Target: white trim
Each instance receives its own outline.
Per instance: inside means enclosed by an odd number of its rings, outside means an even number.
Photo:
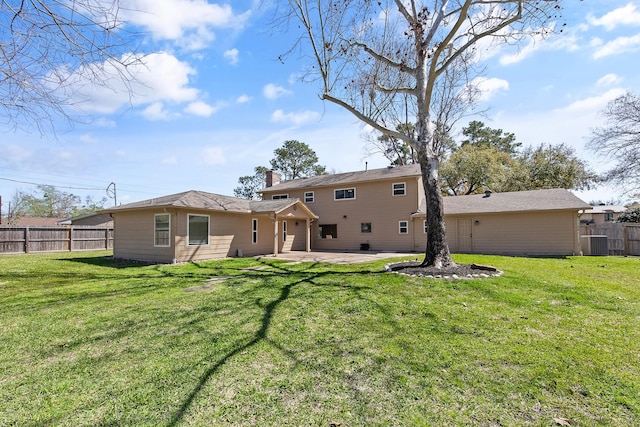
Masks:
[[[399,228],[398,229],[399,234],[408,234],[409,232],[409,222],[406,220],[400,220],[398,223]],[[403,232],[402,229],[404,228],[407,230]],[[403,222],[405,224],[404,227],[402,226]]]
[[[398,182],[396,183],[392,183],[392,196],[405,196],[407,193],[407,187],[406,182]],[[402,185],[402,194],[395,194],[396,189],[395,186],[397,185]]]
[[[334,189],[334,201],[351,200],[355,200],[356,198],[356,188],[354,187],[346,187],[348,188],[344,188]],[[336,192],[341,191],[350,191],[348,190],[352,190],[353,194],[353,197],[351,198],[336,198]]]
[[[154,243],[154,247],[171,247],[171,214],[167,213],[161,213],[159,214],[154,214],[154,237],[153,235]],[[168,244],[164,245],[161,245],[157,244],[157,222],[156,218],[159,216],[166,216],[164,215],[168,216],[169,219],[168,224],[169,222],[168,233]]]
[[[304,203],[314,203],[315,201],[315,192],[313,191],[306,191],[308,192],[304,192]],[[307,200],[307,195],[308,195],[312,196],[309,198],[312,200]]]
[[[210,245],[210,239],[211,229],[210,224],[211,220],[210,215],[200,214],[187,214],[187,236],[186,240],[187,246],[206,246]],[[189,217],[207,217],[207,238],[206,243],[200,244],[190,244],[190,224]]]

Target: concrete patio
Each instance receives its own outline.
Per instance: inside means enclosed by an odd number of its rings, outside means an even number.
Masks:
[[[259,258],[272,258],[295,261],[306,262],[322,262],[340,264],[349,264],[367,262],[383,259],[400,258],[407,260],[422,260],[425,254],[416,252],[410,253],[387,251],[361,251],[345,252],[323,251],[314,251],[310,252],[300,251],[288,251],[280,253],[275,257],[272,255],[264,255]]]

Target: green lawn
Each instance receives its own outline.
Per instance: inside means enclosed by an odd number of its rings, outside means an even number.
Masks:
[[[147,266],[112,262],[106,252],[0,256],[0,426],[204,425],[349,426],[551,426],[569,422],[571,426],[640,426],[640,258],[576,257],[561,259],[455,256],[457,262],[491,264],[506,272],[502,277],[467,281],[427,280],[383,272],[384,262],[353,265],[297,264],[271,258],[214,261],[174,266]]]

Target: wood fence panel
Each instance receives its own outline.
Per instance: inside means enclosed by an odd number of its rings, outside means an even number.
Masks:
[[[618,223],[606,223],[598,225],[581,225],[580,231],[582,235],[606,235],[607,237],[609,255],[633,255],[640,256],[640,224]]]
[[[113,248],[113,228],[107,227],[75,226],[68,227],[64,226],[42,226],[22,227],[0,226],[0,253],[58,252],[66,251],[100,250]]]
[[[28,244],[28,252],[50,252],[69,251],[69,229],[57,227],[29,227]]]
[[[0,253],[24,253],[26,249],[25,246],[25,228],[3,227],[0,230]]]
[[[636,225],[626,224],[625,230],[626,244],[626,255],[633,255],[640,256],[640,224]]]

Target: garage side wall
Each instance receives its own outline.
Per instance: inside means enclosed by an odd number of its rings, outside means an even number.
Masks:
[[[537,213],[517,213],[445,216],[448,242],[451,252],[511,255],[570,255],[580,252],[577,248],[577,231],[578,227],[577,212],[571,211],[550,211]]]

